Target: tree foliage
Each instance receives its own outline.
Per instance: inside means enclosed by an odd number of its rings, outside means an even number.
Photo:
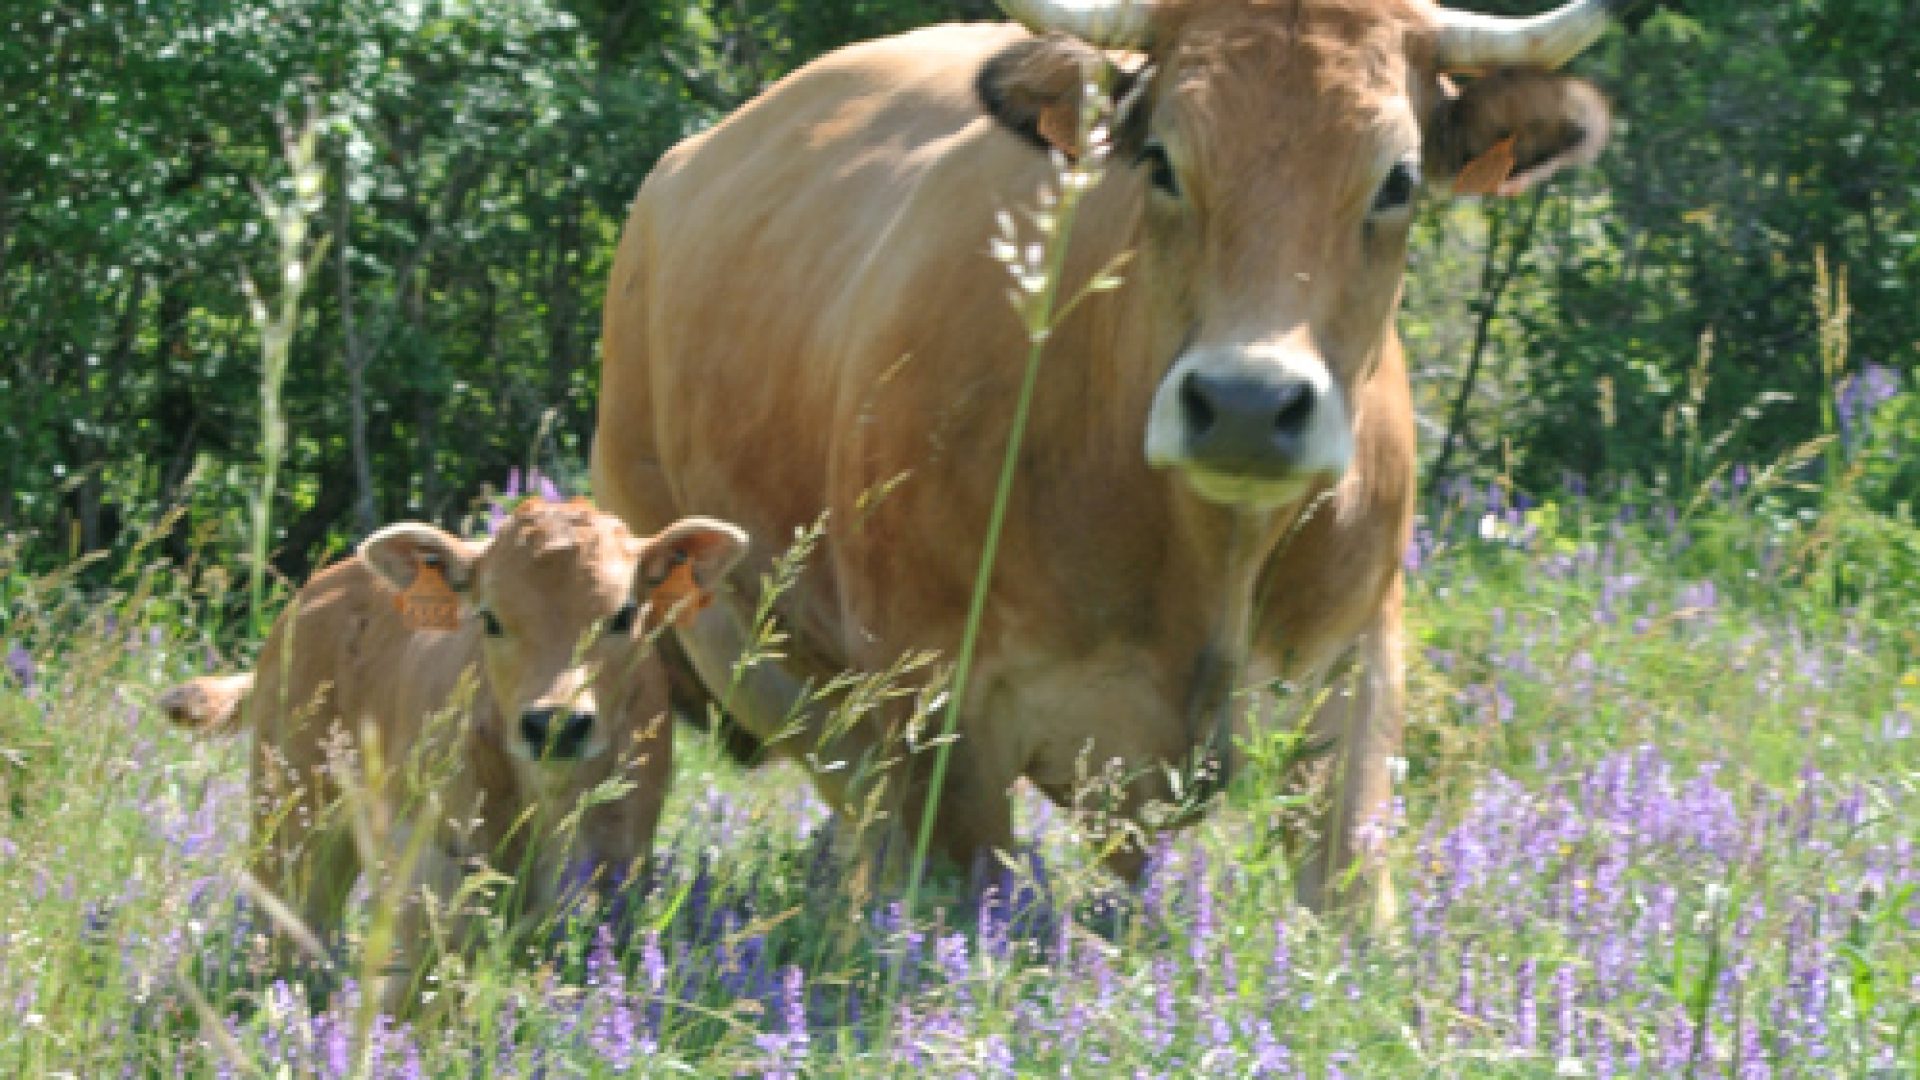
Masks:
[[[672,5],[641,0],[136,0],[107,6],[21,0],[0,17],[0,433],[0,531],[23,535],[40,563],[119,546],[164,520],[163,543],[181,558],[206,534],[225,552],[237,545],[259,430],[258,345],[238,282],[278,272],[253,186],[287,183],[279,149],[287,131],[315,122],[328,179],[313,227],[331,238],[325,265],[315,267],[286,390],[289,481],[276,497],[278,566],[293,576],[380,521],[415,516],[455,521],[514,466],[532,463],[575,483],[593,410],[594,352],[603,279],[624,208],[657,155],[806,59],[840,43],[938,19],[993,17],[987,0],[697,0]],[[1704,433],[1721,459],[1762,462],[1822,431],[1838,390],[1816,347],[1815,252],[1850,284],[1851,379],[1874,365],[1910,393],[1920,332],[1920,2],[1916,0],[1689,0],[1671,4],[1581,62],[1616,98],[1620,131],[1601,167],[1552,188],[1539,205],[1437,207],[1422,220],[1407,321],[1429,425],[1437,435],[1469,361],[1482,311],[1486,374],[1465,395],[1455,472],[1500,469],[1535,488],[1575,475],[1679,484],[1711,471],[1675,458],[1675,416]],[[1883,439],[1873,497],[1888,505],[1912,498]],[[1491,259],[1509,280],[1494,303],[1483,268]],[[1713,340],[1704,386],[1695,378],[1706,336]]]

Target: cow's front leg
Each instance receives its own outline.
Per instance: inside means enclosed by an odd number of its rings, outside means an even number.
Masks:
[[[1349,662],[1332,680],[1308,725],[1305,752],[1322,807],[1314,831],[1300,843],[1295,895],[1315,912],[1345,909],[1366,913],[1378,927],[1391,924],[1397,911],[1384,851],[1392,808],[1392,765],[1401,750],[1404,702],[1399,588],[1396,584],[1378,619],[1356,643]]]

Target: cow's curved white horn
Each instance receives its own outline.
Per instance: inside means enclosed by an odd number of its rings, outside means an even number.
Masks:
[[[1141,49],[1149,43],[1154,5],[1151,0],[1001,0],[1001,6],[1009,16],[1036,33],[1059,31],[1101,48],[1118,49]]]
[[[1549,12],[1526,18],[1495,16],[1438,8],[1438,66],[1443,70],[1478,69],[1502,65],[1529,65],[1557,69],[1593,43],[1605,31],[1613,11],[1622,5],[1616,0],[1575,0]]]

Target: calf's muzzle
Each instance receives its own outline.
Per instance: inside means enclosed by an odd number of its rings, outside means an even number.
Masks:
[[[530,709],[522,714],[520,725],[521,736],[525,739],[534,759],[573,760],[580,757],[592,732],[596,717],[591,711],[544,707]]]

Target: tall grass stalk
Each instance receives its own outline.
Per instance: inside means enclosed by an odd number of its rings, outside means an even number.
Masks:
[[[1828,480],[1837,480],[1844,474],[1845,450],[1839,443],[1839,393],[1843,383],[1849,348],[1849,323],[1851,311],[1845,267],[1840,267],[1837,272],[1830,269],[1824,248],[1816,248],[1814,255],[1815,287],[1813,299],[1817,321],[1819,355],[1822,374],[1821,412],[1824,433],[1835,438],[1825,448]]]
[[[1073,224],[1085,195],[1097,186],[1110,153],[1111,100],[1103,87],[1091,81],[1084,85],[1077,137],[1080,153],[1074,158],[1056,155],[1055,187],[1041,190],[1036,208],[1025,215],[1038,241],[1022,243],[1024,231],[1011,213],[1000,213],[1000,233],[992,252],[1008,269],[1015,285],[1008,296],[1028,335],[1028,352],[958,653],[952,675],[903,902],[908,918],[915,914],[939,802],[962,709],[968,679],[1044,352],[1054,329],[1088,295],[1117,288],[1125,253],[1104,267],[1062,306],[1060,299]]]
[[[300,300],[310,280],[310,268],[322,261],[328,246],[327,236],[310,237],[309,221],[321,211],[324,169],[318,159],[316,121],[310,117],[299,130],[284,141],[284,156],[290,171],[290,197],[283,198],[264,188],[255,187],[266,218],[278,242],[277,267],[281,275],[277,295],[269,298],[244,269],[240,278],[252,321],[261,340],[262,363],[260,387],[262,434],[260,483],[250,494],[249,554],[251,630],[256,639],[265,633],[269,625],[264,602],[267,552],[270,544],[271,506],[277,483],[277,473],[286,448],[287,428],[281,404],[282,390],[300,317]]]

